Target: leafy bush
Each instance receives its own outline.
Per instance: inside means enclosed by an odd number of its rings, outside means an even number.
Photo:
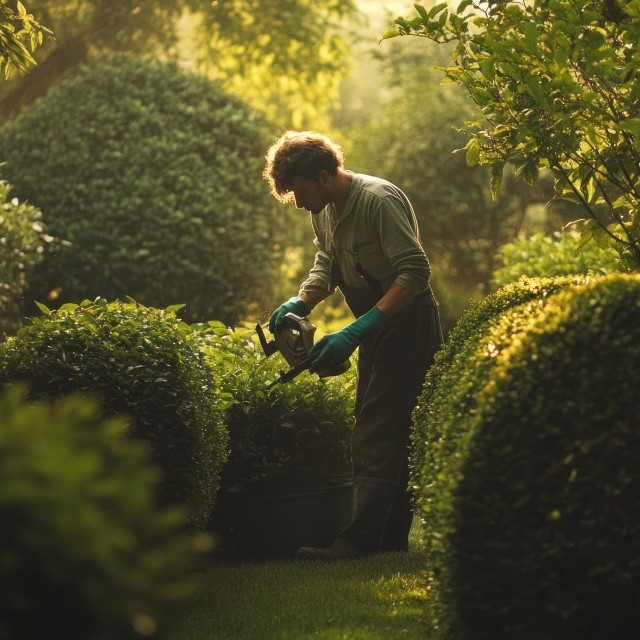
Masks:
[[[243,102],[224,93],[218,85],[173,66],[116,55],[90,63],[75,75],[59,82],[49,93],[0,131],[0,157],[7,160],[6,172],[19,197],[26,197],[42,209],[49,233],[71,243],[54,252],[47,252],[29,291],[32,299],[61,303],[89,298],[123,299],[127,294],[154,308],[186,302],[185,315],[188,320],[218,318],[232,325],[250,306],[257,307],[271,299],[280,266],[279,236],[285,219],[276,213],[262,180],[263,153],[270,140],[262,123]]]
[[[165,502],[188,505],[192,522],[202,526],[208,519],[219,484],[219,471],[226,454],[226,433],[222,424],[213,376],[189,328],[176,317],[174,309],[158,310],[135,303],[108,302],[100,299],[93,302],[85,301],[80,305],[68,304],[57,310],[32,319],[32,325],[23,328],[0,348],[0,382],[26,381],[33,397],[55,398],[77,391],[88,392],[102,399],[106,415],[127,414],[132,417],[132,434],[150,442],[154,460],[164,471],[162,497]]]
[[[436,467],[423,466],[422,514],[428,519],[430,553],[435,560],[432,576],[441,638],[464,640],[512,638],[557,640],[626,637],[638,624],[640,549],[640,524],[631,506],[640,499],[637,428],[640,417],[637,364],[640,354],[640,326],[637,322],[640,299],[640,277],[613,275],[585,281],[585,285],[564,289],[542,303],[528,303],[511,309],[489,328],[466,363],[468,372],[461,383],[475,399],[473,407],[463,405],[455,419],[456,440],[447,442],[454,424],[435,445],[439,450],[431,455]]]
[[[303,373],[291,382],[268,387],[288,365],[280,354],[265,357],[254,330],[246,325],[231,330],[218,321],[200,325],[194,325],[209,363],[216,372],[222,398],[225,403],[225,420],[230,438],[230,454],[222,474],[222,490],[235,492],[247,487],[271,486],[292,475],[300,482],[351,475],[350,445],[353,422],[353,401],[355,390],[355,377],[353,369],[338,377],[319,379],[313,374]]]
[[[523,276],[534,277],[571,275],[572,274],[605,274],[624,270],[617,252],[608,244],[602,246],[593,240],[585,242],[577,232],[565,231],[547,235],[539,233],[527,239],[522,239],[501,247],[498,256],[504,265],[493,273],[493,281],[500,287]]]
[[[17,198],[10,198],[12,187],[8,182],[0,179],[0,331],[13,332],[18,328],[23,310],[23,298],[28,276],[36,264],[41,261],[44,244],[50,237],[44,234],[41,219],[41,212],[35,207],[23,202],[19,202]]]
[[[96,404],[84,398],[67,398],[52,405],[42,402],[24,404],[24,389],[14,388],[0,398],[0,606],[0,637],[14,640],[40,637],[45,629],[48,637],[94,640],[120,640],[156,636],[153,629],[161,629],[169,606],[190,591],[190,553],[180,532],[184,515],[179,509],[160,510],[156,503],[158,473],[149,463],[146,447],[125,437],[126,423],[121,419],[102,420]]]
[[[417,477],[425,461],[425,456],[429,456],[433,445],[439,440],[441,431],[450,427],[455,430],[456,417],[463,407],[472,406],[475,401],[475,392],[473,386],[464,390],[461,384],[467,368],[467,361],[475,351],[478,341],[482,339],[491,326],[496,323],[503,314],[513,307],[529,302],[534,303],[539,302],[563,288],[577,285],[586,281],[584,276],[548,278],[522,278],[517,282],[511,283],[480,300],[473,301],[450,333],[447,341],[436,354],[434,363],[427,372],[422,392],[418,399],[414,413],[414,429],[412,435],[413,472]]]
[[[475,413],[479,395],[497,361],[492,357],[478,357],[478,350],[487,333],[513,308],[536,308],[545,304],[548,298],[562,289],[580,285],[590,279],[583,277],[565,277],[561,278],[523,278],[472,304],[451,332],[448,341],[436,355],[434,364],[427,372],[423,389],[413,414],[414,428],[412,433],[411,470],[413,484],[416,488],[417,513],[423,519],[427,552],[432,573],[438,579],[438,589],[434,586],[431,610],[436,618],[446,616],[450,613],[441,609],[441,593],[446,593],[449,567],[448,542],[453,526],[456,487],[460,480],[466,433],[460,426],[465,417]],[[513,334],[509,331],[504,333],[503,340],[508,342]]]

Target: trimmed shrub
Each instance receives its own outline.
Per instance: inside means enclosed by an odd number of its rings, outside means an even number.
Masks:
[[[187,303],[182,313],[188,321],[216,318],[230,324],[273,298],[281,263],[280,237],[286,216],[278,214],[262,180],[263,154],[271,139],[264,124],[243,102],[225,93],[218,84],[180,70],[177,66],[118,55],[91,62],[74,75],[59,82],[50,92],[0,131],[0,158],[7,160],[5,171],[17,194],[41,208],[49,233],[70,243],[53,252],[47,252],[31,283],[30,297],[57,305],[89,298],[122,299],[128,295],[150,306],[162,308],[177,303]]]
[[[176,317],[175,309],[158,310],[135,303],[108,302],[100,299],[93,302],[85,301],[78,305],[68,304],[55,311],[44,310],[45,316],[33,318],[31,326],[25,327],[0,347],[0,382],[25,381],[34,398],[54,398],[78,391],[87,392],[101,399],[106,415],[127,414],[132,418],[132,435],[150,442],[154,462],[163,470],[162,502],[188,505],[191,521],[201,527],[207,522],[219,484],[219,472],[226,455],[227,439],[215,389],[215,380],[190,329]]]
[[[562,231],[548,235],[538,233],[529,238],[516,241],[502,246],[497,254],[504,265],[493,273],[492,279],[496,285],[502,286],[521,277],[561,276],[575,274],[588,274],[599,275],[624,271],[618,254],[613,247],[607,244],[603,247],[593,239],[587,241],[576,231]]]
[[[413,413],[414,427],[411,438],[411,474],[416,493],[416,513],[423,520],[426,550],[429,559],[430,575],[433,582],[430,611],[434,626],[433,634],[453,624],[449,619],[452,607],[446,606],[449,574],[450,537],[455,524],[455,492],[461,476],[464,451],[468,444],[461,422],[476,411],[479,395],[497,361],[492,357],[478,357],[478,351],[487,334],[513,309],[538,307],[545,304],[548,298],[562,289],[580,285],[590,279],[582,276],[559,278],[523,278],[472,304],[449,335],[449,340],[436,355],[434,364],[427,372],[424,386]],[[507,330],[501,340],[509,342],[513,333]]]
[[[287,487],[291,488],[291,477],[295,476],[298,483],[322,481],[327,478],[351,476],[351,437],[353,425],[353,405],[355,390],[355,373],[353,368],[340,376],[322,379],[310,373],[303,373],[288,383],[268,387],[289,366],[280,354],[265,357],[254,329],[246,325],[231,330],[218,321],[194,326],[209,364],[215,370],[225,408],[225,421],[230,437],[230,454],[222,474],[222,490],[235,493],[243,489],[277,485],[284,479]]]
[[[585,285],[567,288],[544,301],[516,306],[491,326],[468,359],[463,385],[475,397],[474,405],[463,405],[455,422],[455,439],[446,442],[454,427],[442,435],[432,456],[436,468],[422,467],[422,511],[430,530],[428,536],[435,609],[437,637],[464,640],[511,638],[561,640],[624,637],[639,624],[640,523],[632,507],[640,498],[638,431],[640,412],[638,361],[640,357],[640,277],[614,275],[585,281]]]
[[[50,239],[43,232],[41,213],[37,208],[9,196],[13,187],[7,182],[0,179],[0,332],[14,332],[20,324],[20,319],[24,310],[23,298],[28,276],[36,264],[42,260],[45,239]]]
[[[585,275],[550,278],[522,278],[477,301],[473,301],[450,333],[447,341],[436,354],[434,363],[427,372],[422,391],[413,414],[414,424],[412,435],[412,469],[415,483],[420,484],[419,476],[423,467],[431,465],[430,457],[443,432],[451,430],[450,437],[455,437],[457,419],[462,412],[474,409],[477,391],[477,381],[464,385],[468,361],[476,351],[478,343],[492,326],[511,308],[527,303],[538,304],[561,289],[581,284],[590,280]]]
[[[0,637],[17,640],[42,637],[79,638],[86,640],[123,640],[156,636],[168,619],[168,606],[179,601],[191,591],[192,554],[180,532],[184,521],[182,510],[157,508],[158,472],[149,463],[147,447],[126,437],[124,419],[102,420],[96,403],[80,397],[63,399],[52,405],[42,402],[24,404],[24,389],[14,388],[0,398],[0,600]]]

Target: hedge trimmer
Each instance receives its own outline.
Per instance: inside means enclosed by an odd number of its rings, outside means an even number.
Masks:
[[[258,323],[256,329],[263,351],[267,357],[278,351],[282,354],[291,368],[287,371],[281,371],[279,377],[267,387],[271,387],[275,384],[291,381],[302,372],[308,370],[316,373],[321,378],[343,374],[350,366],[349,359],[333,368],[318,371],[314,371],[309,354],[313,346],[316,327],[306,319],[289,312],[283,318],[282,328],[274,333],[274,340],[267,342],[262,326]]]

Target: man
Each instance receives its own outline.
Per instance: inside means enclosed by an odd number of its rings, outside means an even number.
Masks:
[[[290,131],[281,136],[267,152],[264,174],[276,199],[310,211],[317,251],[314,264],[296,296],[281,305],[272,315],[268,325],[272,332],[281,326],[283,316],[289,311],[305,317],[338,286],[356,320],[341,330],[324,337],[313,346],[311,353],[313,368],[319,370],[344,362],[359,346],[358,375],[352,448],[355,502],[353,519],[329,548],[302,547],[297,554],[308,559],[339,560],[389,550],[406,551],[413,514],[408,485],[409,420],[426,371],[442,341],[438,308],[429,284],[430,266],[419,240],[417,222],[411,205],[404,193],[390,182],[344,169],[341,148],[321,133]]]

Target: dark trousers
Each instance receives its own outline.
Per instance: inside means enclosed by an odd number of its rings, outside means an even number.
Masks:
[[[352,443],[354,482],[354,513],[352,522],[339,535],[364,552],[369,553],[386,550],[407,550],[408,536],[413,517],[412,500],[408,486],[409,474],[408,462],[411,415],[423,383],[425,374],[442,342],[442,334],[437,304],[433,297],[420,296],[392,320],[390,326],[377,336],[362,343],[359,348],[358,373],[355,414],[356,420]]]

